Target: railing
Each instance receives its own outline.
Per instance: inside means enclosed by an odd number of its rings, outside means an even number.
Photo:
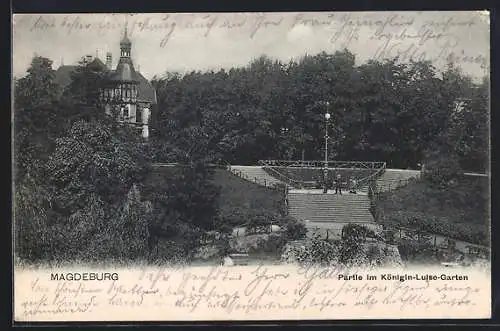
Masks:
[[[381,175],[385,170],[385,162],[383,166],[383,167],[378,170],[374,173],[358,181],[355,186],[356,190],[360,190],[362,187],[367,186],[368,186],[369,190],[375,185],[376,188],[376,184],[372,184],[371,182],[375,177],[375,179]]]
[[[391,192],[397,189],[403,188],[404,187],[411,183],[413,183],[419,180],[421,175],[417,175],[417,176],[396,180],[398,181],[393,181],[383,188],[377,187],[372,187],[372,193],[376,195],[376,196],[383,192]]]
[[[152,166],[155,167],[173,167],[178,166],[181,164],[177,163],[153,163]]]
[[[278,191],[282,191],[282,187],[281,189],[276,183],[271,183],[271,182],[264,179],[262,180],[256,177],[252,178],[240,170],[236,169],[233,168],[229,166],[227,169],[233,174],[236,176],[264,187]]]
[[[314,168],[325,168],[325,162],[316,160],[312,161],[292,160],[259,160],[258,164],[262,166],[273,167],[291,167]],[[330,168],[369,169],[377,169],[386,167],[386,162],[376,162],[354,161],[327,161],[327,167]]]
[[[418,230],[403,226],[383,224],[384,229],[381,231],[384,233],[393,232],[393,239],[412,239],[420,242],[424,241],[429,242],[436,248],[445,248],[451,246],[463,253],[472,254],[479,254],[477,253],[489,254],[491,248],[484,245],[476,244],[434,233]]]
[[[271,175],[276,177],[283,182],[293,187],[300,188],[315,188],[317,185],[317,181],[309,181],[293,179],[277,170],[275,168],[309,168],[318,169],[321,167],[311,167],[312,163],[313,162],[320,164],[321,161],[279,161],[272,160],[268,161],[258,161],[262,165],[266,163],[275,164],[274,166],[264,165],[263,169],[268,171]],[[342,187],[346,188],[359,190],[361,188],[367,186],[370,180],[378,176],[385,171],[386,163],[384,162],[368,162],[346,161],[330,161],[328,170],[336,166],[337,169],[378,169],[376,172],[366,177],[361,179],[357,182],[355,187],[352,187],[349,182]],[[275,165],[283,162],[288,165]],[[361,164],[364,164],[364,167],[357,167]],[[294,163],[295,165],[289,165]]]
[[[171,167],[182,166],[186,166],[189,164],[184,163],[180,163],[174,162],[168,163],[154,162],[156,163],[152,163],[152,167],[158,168],[163,167]],[[206,166],[208,167],[219,168],[223,168],[227,170],[230,170],[230,164],[226,162],[227,163],[218,163],[220,164],[214,163],[207,163]]]
[[[285,175],[278,171],[273,167],[262,167],[265,172],[266,170],[272,173],[272,175],[281,181],[290,186],[300,188],[309,187],[309,185],[314,185],[317,183],[313,181],[304,181],[293,179]]]

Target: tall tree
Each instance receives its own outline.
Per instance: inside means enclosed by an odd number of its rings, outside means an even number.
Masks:
[[[59,109],[57,105],[58,87],[54,80],[55,74],[52,68],[52,61],[44,57],[34,56],[26,76],[17,80],[14,89],[14,151],[15,159],[14,176],[16,184],[22,181],[24,174],[29,173],[37,178],[43,178],[43,163],[47,158],[53,147],[52,140],[60,133],[59,118]]]

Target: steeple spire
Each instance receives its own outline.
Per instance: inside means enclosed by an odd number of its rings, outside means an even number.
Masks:
[[[131,47],[131,42],[128,37],[127,25],[126,23],[124,31],[124,35],[120,43],[121,55],[121,57],[130,57]]]

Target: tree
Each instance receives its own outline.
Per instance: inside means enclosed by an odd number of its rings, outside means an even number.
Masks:
[[[63,94],[64,97],[70,99],[75,105],[84,106],[88,108],[93,108],[100,109],[102,105],[102,102],[100,93],[106,81],[107,76],[106,67],[96,60],[89,63],[83,60],[81,60],[71,74],[71,83],[66,88]]]
[[[187,164],[155,170],[143,185],[144,198],[152,203],[153,209],[149,224],[149,230],[150,236],[149,245],[152,250],[164,241],[178,242],[179,246],[186,256],[191,254],[198,243],[204,232],[220,228],[220,221],[218,213],[218,198],[219,190],[211,182],[212,170],[200,163],[192,165]]]
[[[39,183],[28,173],[15,187],[15,197],[13,202],[14,208],[14,216],[15,222],[13,222],[15,255],[21,259],[26,260],[35,261],[45,259],[52,252],[49,227],[51,198],[44,186]]]
[[[140,182],[146,171],[146,161],[141,155],[140,145],[134,143],[129,140],[134,138],[130,135],[120,136],[119,131],[115,131],[109,126],[97,120],[87,121],[79,120],[73,124],[67,136],[56,139],[56,148],[47,163],[47,171],[51,174],[50,181],[54,191],[55,201],[54,207],[61,213],[69,214],[86,205],[91,194],[96,194],[106,203],[113,204],[123,199],[126,195],[132,184]]]
[[[14,176],[15,183],[19,184],[27,172],[33,176],[43,178],[43,164],[53,148],[53,140],[60,132],[60,114],[57,105],[58,87],[54,79],[55,75],[52,66],[52,61],[44,57],[34,56],[26,76],[17,80],[14,89],[14,153],[15,157]]]

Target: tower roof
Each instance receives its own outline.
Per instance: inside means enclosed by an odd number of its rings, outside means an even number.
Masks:
[[[131,44],[131,42],[129,38],[128,39],[127,31],[127,27],[125,27],[124,35],[121,41],[120,40],[120,45],[123,46],[130,46]]]
[[[114,75],[112,75],[112,80],[116,81],[127,82],[137,82],[137,77],[132,61],[131,62],[129,58],[121,58],[119,61],[115,71]]]

